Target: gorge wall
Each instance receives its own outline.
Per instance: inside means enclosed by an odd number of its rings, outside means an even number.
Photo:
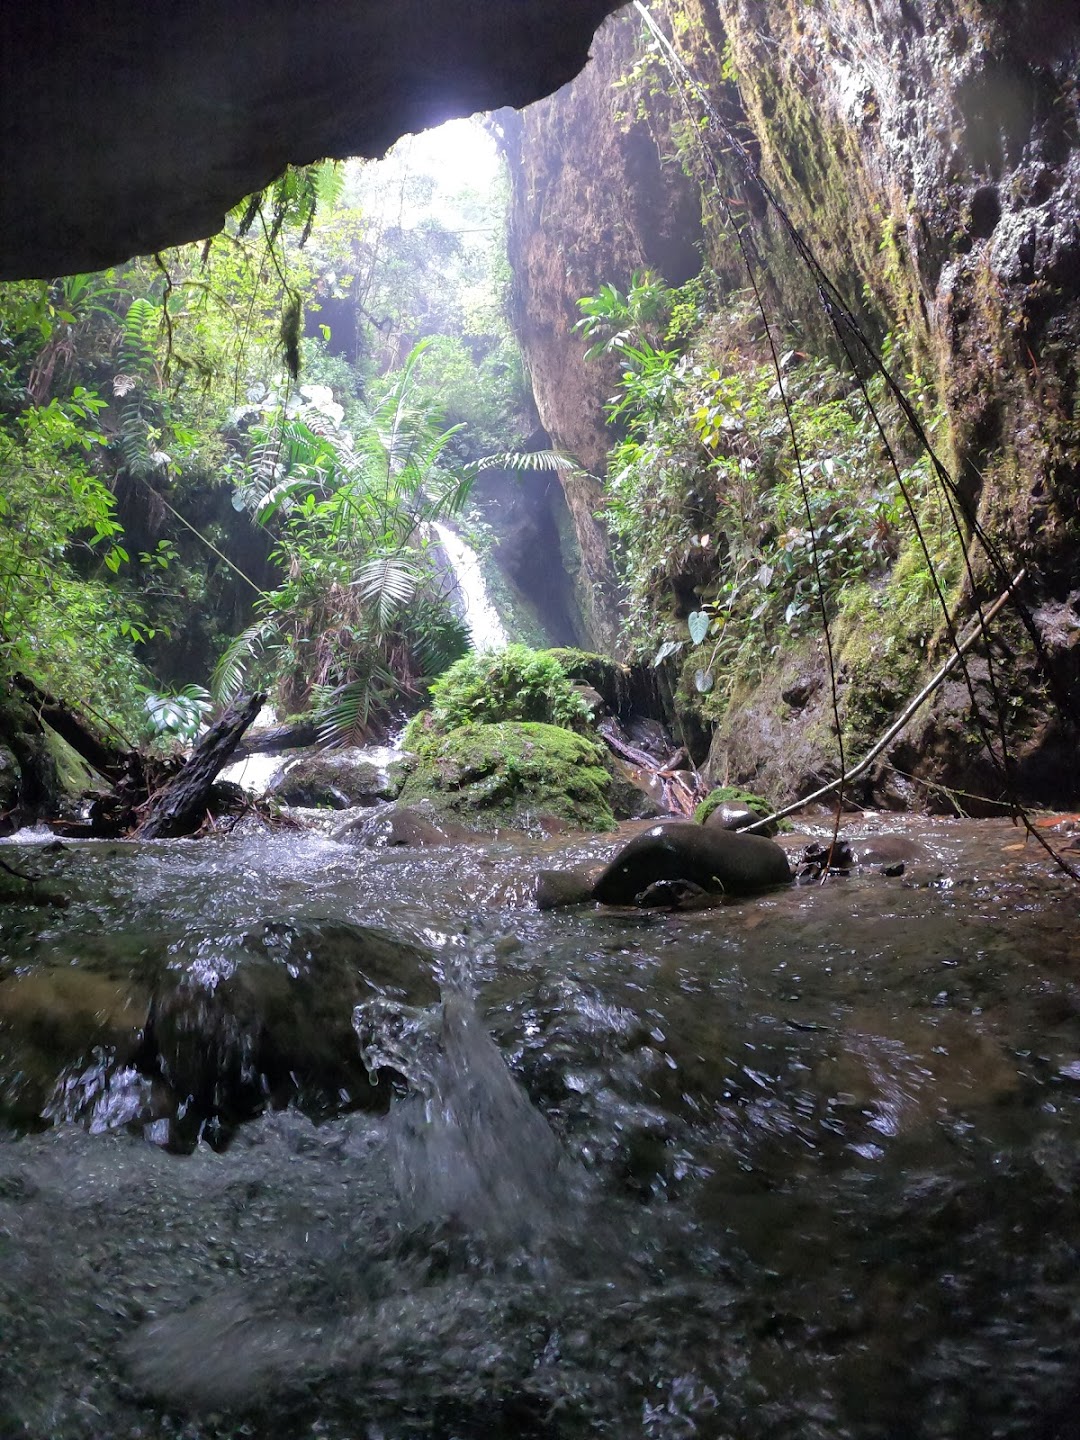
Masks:
[[[1076,693],[1080,670],[1080,376],[1080,13],[1050,0],[931,0],[915,6],[904,0],[660,0],[650,8],[723,121],[740,139],[837,287],[874,338],[901,332],[913,364],[927,377],[946,419],[944,455],[965,497],[1013,569],[1028,567],[1027,596],[1061,685]],[[519,330],[533,376],[540,415],[553,440],[598,475],[604,460],[603,402],[611,392],[613,371],[581,359],[585,344],[571,333],[578,299],[608,280],[624,288],[634,268],[649,265],[676,284],[696,268],[698,246],[731,284],[746,283],[702,216],[703,191],[682,171],[679,152],[696,168],[674,85],[635,63],[645,54],[641,18],[629,8],[607,22],[597,38],[592,65],[572,84],[526,111],[511,139]],[[789,332],[823,346],[827,328],[819,299],[761,191],[718,145],[723,187],[745,217],[777,317]],[[907,763],[972,786],[990,783],[972,746],[960,738],[968,697],[952,694],[922,726]],[[1048,713],[1030,724],[1021,760],[1033,780],[1070,766],[1075,742]],[[575,507],[601,608],[610,595],[591,491],[588,505]],[[777,749],[791,747],[792,732],[774,735],[739,756],[736,768],[778,785]],[[1033,666],[1012,677],[1029,695],[1044,686]],[[976,560],[976,580],[988,595],[996,583]],[[808,751],[803,779],[829,765]],[[599,641],[611,632],[601,614],[593,627]],[[717,206],[704,194],[705,220]]]

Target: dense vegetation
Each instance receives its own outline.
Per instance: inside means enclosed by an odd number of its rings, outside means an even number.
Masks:
[[[484,453],[517,445],[527,422],[520,362],[505,317],[504,207],[498,191],[436,195],[437,182],[404,152],[385,167],[323,165],[287,172],[272,189],[237,208],[220,236],[91,275],[0,287],[0,686],[22,673],[129,741],[192,733],[213,697],[226,700],[243,682],[268,686],[284,711],[322,707],[335,733],[357,732],[465,650],[468,636],[448,603],[449,580],[434,554],[427,522],[462,509]]]
[[[955,529],[925,455],[901,448],[899,474],[892,468],[877,417],[896,418],[879,376],[863,384],[842,372],[830,357],[812,355],[790,344],[779,357],[780,379],[755,306],[747,294],[724,292],[708,270],[678,291],[650,273],[635,274],[625,295],[610,284],[580,302],[582,331],[592,357],[613,353],[623,366],[617,392],[607,408],[616,439],[609,457],[604,515],[614,539],[626,596],[624,642],[634,658],[678,667],[683,705],[715,723],[739,687],[753,684],[801,646],[813,645],[828,620],[851,672],[875,659],[901,687],[910,678],[939,621],[938,587],[947,593],[957,581],[959,554]],[[863,739],[877,707],[853,695],[845,723]]]

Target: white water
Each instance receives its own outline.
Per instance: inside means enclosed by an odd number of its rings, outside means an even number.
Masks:
[[[510,640],[490,599],[477,556],[470,546],[457,534],[441,523],[433,523],[433,528],[452,568],[462,598],[465,621],[469,629],[474,648],[479,651],[505,648]]]

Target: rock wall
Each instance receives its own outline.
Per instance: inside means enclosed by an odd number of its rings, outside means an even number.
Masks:
[[[651,7],[721,119],[735,132],[853,310],[875,338],[902,333],[913,362],[931,382],[948,423],[945,456],[969,504],[1013,568],[1029,567],[1028,601],[1038,616],[1059,680],[1076,694],[1080,674],[1080,229],[1080,9],[1051,0],[815,0],[659,0]],[[581,360],[582,345],[570,334],[577,297],[648,263],[676,282],[688,275],[702,234],[698,192],[674,163],[682,117],[667,95],[649,96],[646,80],[612,92],[642,52],[631,12],[609,21],[597,39],[593,63],[576,81],[526,113],[512,156],[515,175],[515,266],[524,295],[518,319],[544,423],[553,437],[598,473],[603,445],[602,407],[613,377]],[[761,192],[720,148],[724,192],[734,197],[781,321],[823,342],[828,328],[817,295]],[[943,702],[922,735],[920,755],[938,754],[939,773],[967,774],[956,737],[963,719]],[[737,283],[730,251],[715,247],[709,226],[704,239],[712,260]],[[1030,668],[1013,677],[1028,693],[1041,682]],[[999,587],[977,561],[984,594]],[[1059,756],[1069,747],[1057,731],[1050,739]]]
[[[474,0],[227,0],[186,0],[182,5],[129,0],[38,0],[0,6],[0,125],[4,178],[0,210],[0,279],[86,271],[216,232],[229,208],[270,182],[289,163],[381,153],[402,134],[495,105],[523,105],[569,80],[585,61],[594,29],[622,0],[513,0],[513,4],[481,4]]]
[[[575,588],[591,645],[611,649],[617,640],[618,608],[608,540],[597,514],[602,498],[599,482],[610,443],[603,404],[614,388],[618,366],[583,360],[586,346],[572,331],[581,314],[575,302],[609,280],[623,288],[636,268],[652,267],[676,285],[696,274],[701,264],[700,200],[696,186],[686,178],[668,140],[673,107],[661,96],[646,103],[645,86],[628,79],[639,57],[640,21],[630,9],[608,20],[595,37],[591,62],[574,82],[520,114],[500,116],[512,180],[510,251],[514,277],[514,320],[526,359],[541,421],[556,447],[573,456],[586,471],[563,482],[581,553]]]

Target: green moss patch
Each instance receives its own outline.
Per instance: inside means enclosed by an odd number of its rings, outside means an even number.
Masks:
[[[615,823],[608,799],[611,782],[601,748],[590,740],[559,727],[537,722],[505,722],[464,725],[441,737],[429,736],[400,795],[401,804],[412,805],[426,799],[439,811],[477,828],[504,826],[527,827],[541,816],[556,816],[590,831],[611,829]]]
[[[763,798],[740,788],[731,786],[722,786],[711,791],[695,810],[693,819],[702,825],[719,806],[724,805],[744,806],[763,818],[770,816],[773,807]]]

